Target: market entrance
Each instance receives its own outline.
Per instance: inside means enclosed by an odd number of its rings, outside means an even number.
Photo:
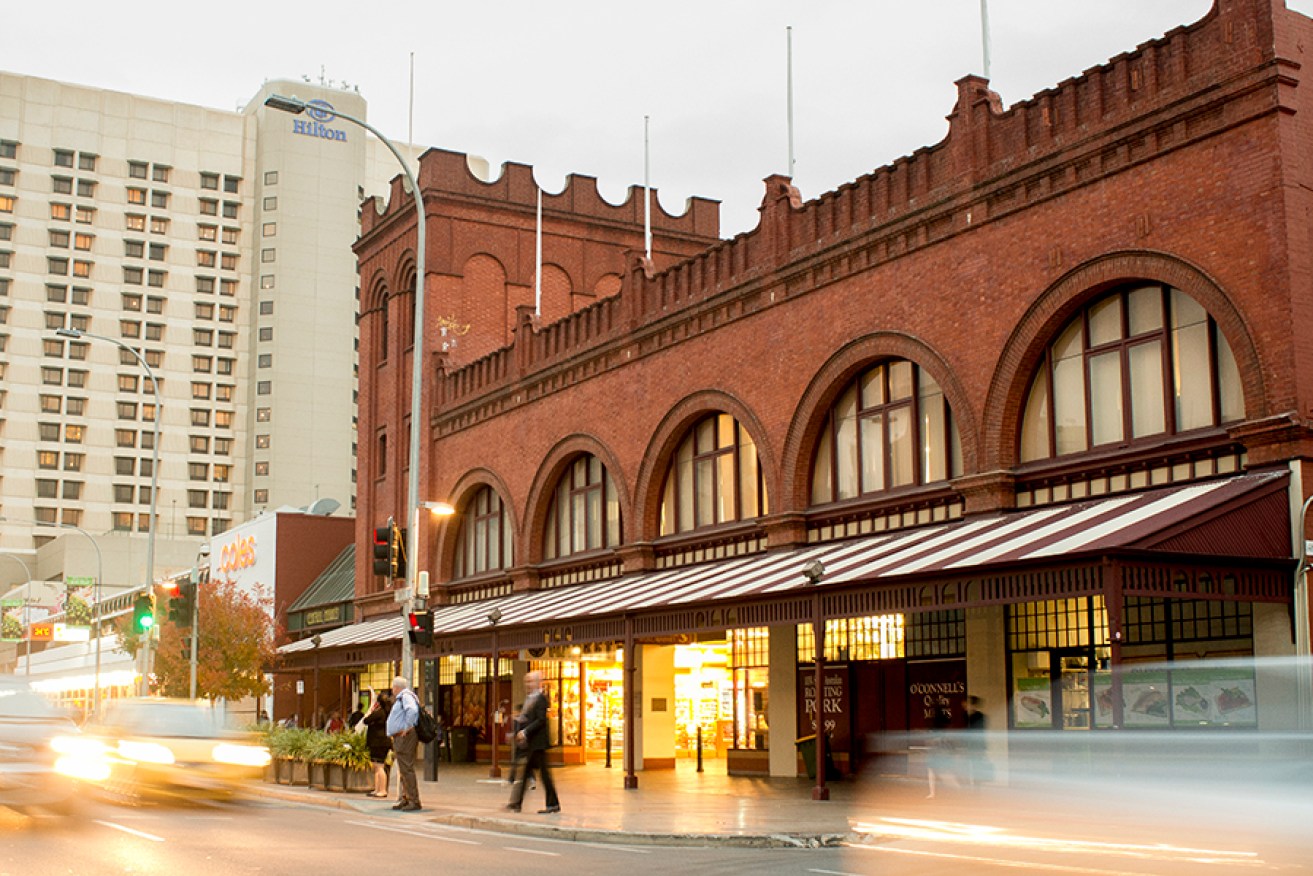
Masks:
[[[700,739],[703,759],[725,757],[733,742],[733,691],[729,644],[724,639],[667,645],[641,645],[644,699],[642,716],[648,737],[644,749],[672,751],[672,758],[696,758]],[[555,757],[559,762],[605,764],[622,765],[624,748],[624,648],[602,645],[566,649],[559,656],[548,654],[529,661],[529,668],[542,672],[550,700],[549,714]],[[648,770],[669,758],[642,758]]]

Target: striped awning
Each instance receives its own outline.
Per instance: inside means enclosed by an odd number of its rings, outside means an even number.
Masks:
[[[824,569],[823,584],[828,586],[892,580],[908,576],[940,573],[958,575],[988,567],[1094,556],[1128,548],[1163,549],[1161,536],[1253,496],[1272,494],[1285,481],[1286,472],[1278,471],[1019,511],[714,562],[436,609],[433,626],[436,636],[473,632],[490,628],[489,614],[494,607],[500,611],[499,628],[585,619],[782,594],[811,587],[802,571],[819,561]],[[404,631],[400,617],[368,624],[347,645],[400,637]],[[348,634],[350,627],[324,635],[321,647],[330,647],[335,633]],[[304,640],[279,649],[285,653],[308,649]]]

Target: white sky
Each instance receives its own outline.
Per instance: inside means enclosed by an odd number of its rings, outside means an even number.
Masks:
[[[369,120],[396,141],[408,138],[409,53],[415,53],[414,142],[532,165],[544,189],[558,191],[569,171],[597,177],[603,195],[616,202],[643,177],[643,115],[651,116],[651,176],[665,209],[678,213],[692,194],[722,200],[722,237],[755,228],[764,176],[787,171],[785,27],[793,26],[796,184],[808,200],[945,136],[958,77],[982,71],[979,0],[668,0],[641,4],[622,0],[476,0],[464,3],[321,0],[318,4],[241,0],[200,4],[167,0],[29,2],[7,3],[0,33],[0,69],[225,109],[242,106],[267,78],[321,77],[358,86],[369,103]],[[992,85],[1008,106],[1207,13],[1212,0],[990,0]],[[1313,0],[1288,0],[1291,7],[1313,15]]]

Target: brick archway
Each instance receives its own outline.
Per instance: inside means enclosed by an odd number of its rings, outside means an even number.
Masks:
[[[522,517],[526,524],[517,534],[516,540],[518,555],[523,558],[519,565],[534,565],[543,561],[543,544],[531,536],[545,532],[548,508],[557,485],[569,466],[580,454],[591,454],[599,459],[615,486],[620,509],[622,529],[622,543],[628,543],[633,511],[630,491],[618,458],[595,436],[584,434],[575,434],[562,439],[549,451],[539,467],[530,491]]]
[[[457,510],[457,515],[448,519],[448,523],[442,529],[434,547],[432,568],[436,570],[437,580],[447,582],[453,581],[454,557],[459,538],[461,517],[467,504],[481,487],[489,487],[498,495],[507,511],[508,521],[515,535],[512,541],[513,549],[518,552],[521,548],[521,527],[518,522],[514,503],[508,498],[511,494],[503,480],[493,472],[487,469],[480,468],[468,471],[461,477],[450,492],[448,500]],[[518,553],[512,559],[512,563],[504,572],[524,563]]]

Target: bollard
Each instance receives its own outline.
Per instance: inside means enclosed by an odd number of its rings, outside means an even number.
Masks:
[[[699,773],[703,773],[703,750],[702,727],[698,725],[697,732],[697,767],[696,771]]]
[[[609,724],[606,729],[606,754],[605,767],[609,769],[612,767],[612,729]]]

